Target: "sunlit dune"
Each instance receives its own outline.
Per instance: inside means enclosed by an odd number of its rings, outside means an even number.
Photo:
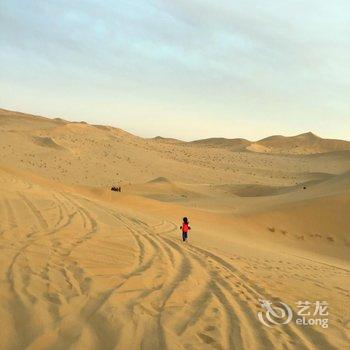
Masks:
[[[350,293],[350,141],[324,139],[310,133],[290,137],[274,136],[258,141],[239,139],[210,139],[187,142],[159,137],[148,140],[111,126],[72,123],[61,118],[49,119],[0,109],[0,298],[1,349],[318,349],[347,349],[349,345]],[[302,326],[292,323],[268,327],[261,323],[257,315],[261,310],[260,299],[285,302],[295,311],[297,301],[327,301],[329,305],[329,327]],[[184,216],[190,217],[189,242],[182,242],[180,228]],[[111,191],[112,187],[120,187],[121,191]]]

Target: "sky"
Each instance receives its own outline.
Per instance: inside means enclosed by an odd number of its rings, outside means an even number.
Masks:
[[[112,125],[145,137],[162,136],[188,140],[212,137],[242,137],[255,140],[274,134],[293,135],[311,131],[323,137],[350,139],[350,2],[346,0],[247,0],[243,1],[181,0],[148,1],[92,0],[80,1],[62,0],[38,1],[0,0],[0,107],[13,110],[70,120]]]

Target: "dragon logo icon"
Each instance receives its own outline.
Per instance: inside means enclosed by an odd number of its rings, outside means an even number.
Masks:
[[[282,302],[272,303],[271,301],[263,299],[259,299],[260,305],[266,310],[258,312],[258,317],[261,323],[268,327],[271,327],[275,325],[280,325],[287,324],[291,321],[293,317],[293,313],[291,308],[286,304]]]

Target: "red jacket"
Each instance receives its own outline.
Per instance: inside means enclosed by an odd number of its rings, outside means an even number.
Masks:
[[[180,227],[182,230],[182,232],[186,233],[191,229],[188,223],[182,223],[184,224]]]

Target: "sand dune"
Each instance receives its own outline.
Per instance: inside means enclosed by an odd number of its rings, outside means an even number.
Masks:
[[[306,154],[315,154],[350,150],[350,142],[348,141],[331,139],[323,139],[310,132],[299,135],[290,137],[279,135],[271,136],[261,140],[254,142],[244,139],[238,138],[234,139],[218,138],[212,138],[201,140],[196,140],[189,143],[193,145],[216,148],[222,148],[229,149],[232,151],[242,151],[247,150],[253,152],[262,153],[285,154],[293,154],[297,155]]]
[[[144,139],[115,128],[26,115],[0,109],[0,294],[1,349],[318,349],[346,349],[349,343],[350,261],[349,257],[350,157],[346,142],[323,140],[309,134],[294,139],[278,137],[255,143],[272,151],[233,149],[230,145],[209,141],[191,143],[160,139]],[[290,324],[265,327],[256,316],[261,309],[259,299],[285,302],[295,311],[298,300],[326,300],[329,304],[329,328]],[[179,233],[181,218],[188,215],[192,228],[189,242],[183,245]],[[110,192],[112,185],[122,186],[122,192]]]
[[[223,148],[227,148],[231,150],[243,150],[251,144],[251,142],[245,139],[237,138],[237,139],[215,138],[208,138],[210,139],[199,140],[193,141],[189,143],[197,146],[216,147]]]
[[[311,132],[303,134],[291,137],[277,136],[272,136],[264,139],[257,142],[257,144],[261,145],[270,149],[270,152],[278,153],[297,154],[304,154],[321,153],[344,150],[350,150],[350,142],[348,141],[328,139],[323,139],[319,137]]]

